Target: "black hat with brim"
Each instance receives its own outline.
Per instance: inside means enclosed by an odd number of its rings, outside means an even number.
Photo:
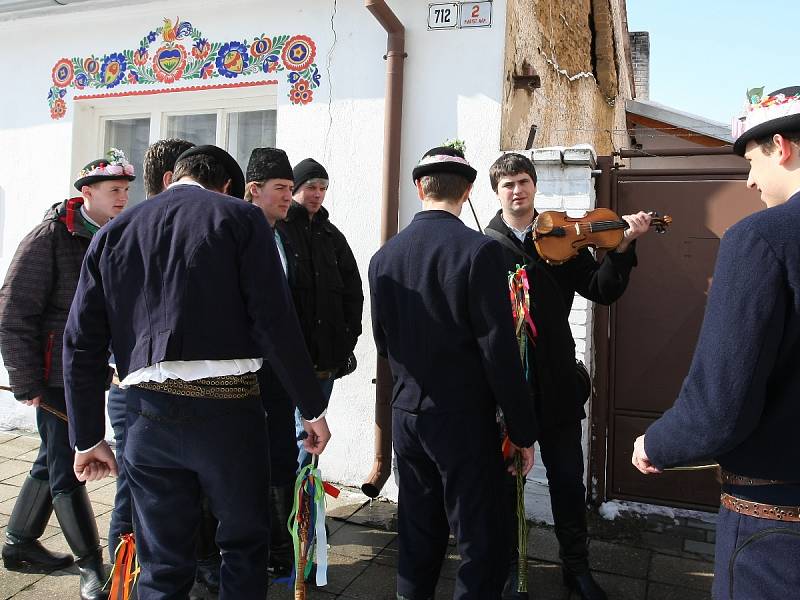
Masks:
[[[176,169],[178,164],[181,160],[198,155],[208,155],[213,157],[222,165],[231,181],[228,195],[238,198],[244,199],[245,185],[244,175],[236,160],[228,153],[224,150],[214,145],[200,145],[188,149],[181,154],[176,161]]]
[[[249,159],[246,171],[246,182],[259,181],[266,181],[270,179],[283,179],[293,181],[293,171],[287,155],[283,149],[267,147],[253,149]]]
[[[800,85],[777,90],[769,94],[766,98],[772,98],[782,96],[788,100],[783,104],[790,104],[790,106],[783,106],[782,115],[766,120],[746,129],[734,142],[734,152],[740,156],[744,156],[747,144],[751,141],[765,138],[777,134],[796,133],[800,132]],[[767,111],[774,112],[781,109],[781,104],[767,104],[763,106],[757,106],[749,111],[744,126],[747,127],[747,121],[754,118],[760,119],[769,114]],[[794,114],[784,114],[788,111]]]
[[[425,153],[420,162],[412,171],[412,177],[414,182],[425,176],[446,173],[459,175],[467,179],[469,183],[474,183],[478,172],[466,161],[462,152],[449,146],[443,146],[434,148]]]
[[[80,171],[87,174],[78,178],[74,183],[74,187],[80,192],[83,186],[90,185],[101,181],[114,180],[120,180],[133,181],[136,175],[130,175],[123,173],[113,173],[107,174],[101,173],[110,167],[115,168],[117,167],[125,169],[120,165],[110,165],[108,159],[103,158],[95,160],[89,163]],[[97,174],[88,174],[93,172]]]

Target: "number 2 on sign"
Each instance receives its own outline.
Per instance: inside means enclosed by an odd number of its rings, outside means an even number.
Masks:
[[[471,16],[472,18],[476,18],[480,16],[480,6],[478,5],[474,5],[472,9]]]
[[[435,23],[449,23],[451,15],[451,8],[445,9],[435,9],[434,14],[435,12]]]

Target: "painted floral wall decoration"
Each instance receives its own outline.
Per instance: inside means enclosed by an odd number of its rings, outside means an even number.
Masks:
[[[163,25],[144,36],[136,48],[110,53],[101,57],[89,56],[58,59],[52,70],[52,84],[48,96],[51,117],[56,120],[65,116],[67,109],[65,98],[69,89],[77,90],[94,89],[105,90],[137,84],[160,85],[195,80],[207,80],[219,78],[235,79],[253,75],[287,72],[287,80],[290,86],[288,97],[293,104],[304,105],[312,102],[314,90],[320,86],[321,76],[315,61],[317,47],[312,39],[305,35],[282,35],[270,37],[264,34],[247,41],[210,42],[190,22],[177,20],[164,19]]]

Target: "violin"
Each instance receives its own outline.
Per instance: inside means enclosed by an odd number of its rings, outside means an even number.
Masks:
[[[579,217],[569,217],[566,212],[556,211],[545,211],[537,216],[533,224],[532,237],[538,252],[549,265],[560,265],[575,257],[581,249],[588,247],[607,249],[614,249],[622,242],[625,230],[630,226],[612,210],[605,208],[596,208]],[[650,226],[655,228],[657,233],[663,234],[672,222],[671,216],[661,216],[654,212],[649,212],[652,218]]]

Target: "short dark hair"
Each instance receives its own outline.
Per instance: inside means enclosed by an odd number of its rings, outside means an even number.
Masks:
[[[165,172],[174,171],[176,160],[184,151],[196,145],[183,139],[172,138],[160,140],[149,146],[145,153],[143,161],[143,176],[146,196],[151,197],[163,191],[163,179]]]
[[[460,175],[451,173],[435,173],[437,174],[426,175],[420,178],[420,181],[424,195],[435,200],[448,202],[455,202],[460,200],[471,184],[466,178]]]
[[[176,182],[183,177],[188,176],[201,185],[206,188],[215,191],[222,191],[227,181],[231,179],[223,164],[217,160],[214,156],[207,154],[195,154],[182,159],[176,163],[173,177]]]
[[[792,131],[790,132],[777,132],[754,140],[761,148],[764,154],[771,155],[777,147],[773,140],[774,135],[779,134],[790,142],[800,147],[800,131]]]
[[[535,185],[537,182],[537,176],[534,164],[528,157],[518,153],[506,153],[499,157],[491,166],[489,172],[491,186],[493,191],[497,192],[499,180],[503,177],[508,177],[524,173],[529,175]]]

